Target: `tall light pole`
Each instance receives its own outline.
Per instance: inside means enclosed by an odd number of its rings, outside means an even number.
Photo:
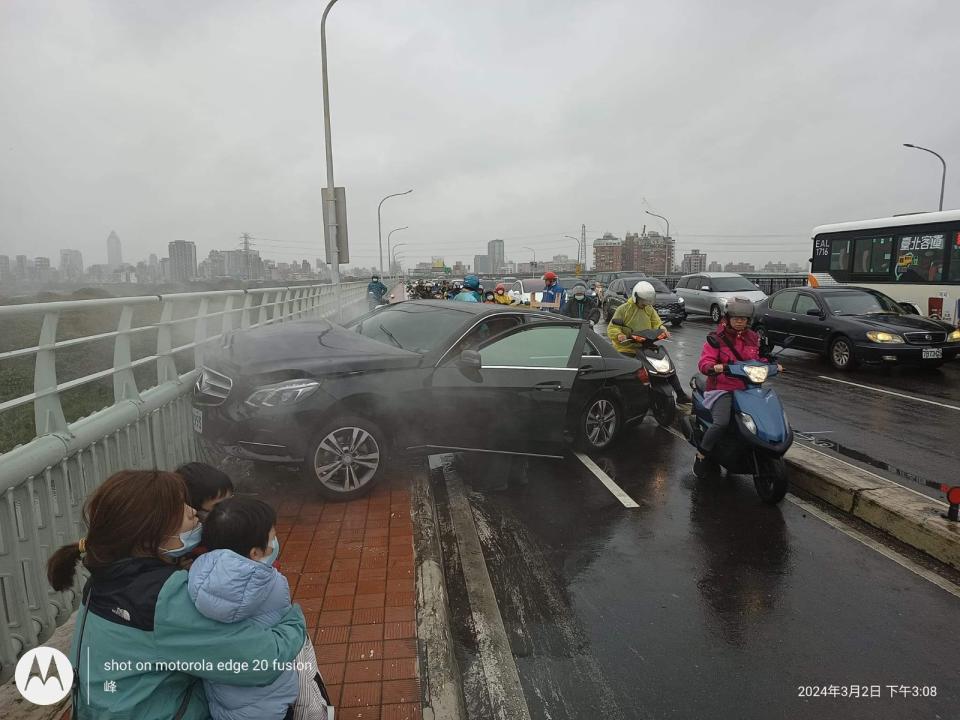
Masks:
[[[408,226],[401,227],[395,228],[388,233],[388,260],[392,260],[392,255],[390,251],[390,245],[392,234],[395,232],[403,230],[408,229]],[[388,272],[392,270],[392,262],[390,268],[388,268]],[[381,270],[382,273],[382,267]]]
[[[393,246],[392,252],[390,256],[391,260],[391,272],[392,268],[396,261],[396,249],[402,246],[408,245],[402,242]]]
[[[573,236],[568,235],[564,235],[563,237],[575,240],[577,242],[578,248],[577,265],[580,265],[581,261],[581,253],[583,256],[584,261],[585,259],[585,252],[581,243],[581,239]]]
[[[337,220],[333,163],[327,63],[325,23],[329,12],[337,0],[330,0],[323,13],[321,23],[321,53],[322,87],[324,114],[325,147],[328,195],[326,199],[328,228],[327,237],[327,253],[331,260],[331,278],[334,288],[338,311],[338,320],[342,321],[342,314],[337,229]]]
[[[536,266],[537,265],[536,260],[536,253],[534,249],[529,247],[523,246],[522,245],[522,249],[530,250],[533,255],[532,265]]]
[[[670,224],[668,219],[655,213],[648,211],[644,211],[649,215],[656,217],[662,220],[666,223],[666,237],[664,241],[665,263],[665,276],[669,274],[669,257],[667,241],[670,237]]]
[[[943,167],[939,203],[939,210],[943,211],[943,202],[945,182],[946,166],[944,158],[933,150],[907,143],[905,143],[904,147],[921,150],[925,151],[934,155],[941,161]]]
[[[390,198],[409,194],[413,192],[413,188],[404,192],[391,194],[384,197],[378,205],[378,228],[379,250],[379,264],[381,275],[383,272],[383,263],[381,219],[381,208],[383,203]]]

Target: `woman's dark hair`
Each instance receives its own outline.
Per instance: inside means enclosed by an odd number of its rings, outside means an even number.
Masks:
[[[77,562],[81,560],[86,568],[92,571],[129,557],[160,557],[160,545],[172,535],[176,534],[183,522],[186,491],[183,479],[173,472],[123,470],[112,475],[89,496],[84,507],[83,518],[87,531],[85,539],[85,555],[81,558],[79,542],[60,547],[49,559],[47,569],[48,580],[55,590],[65,590],[73,584]]]
[[[211,511],[203,525],[202,543],[208,550],[227,549],[248,558],[252,549],[266,549],[270,543],[270,530],[276,525],[276,514],[273,508],[263,501],[250,497],[239,496],[227,499],[217,504]]]
[[[201,510],[204,502],[234,493],[234,486],[229,476],[219,469],[209,464],[197,462],[191,462],[178,467],[176,472],[184,478],[188,495],[188,504],[196,510]]]

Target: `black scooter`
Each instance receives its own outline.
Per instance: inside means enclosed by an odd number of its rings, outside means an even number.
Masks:
[[[617,326],[623,330],[631,345],[636,345],[635,355],[641,364],[641,369],[638,374],[640,381],[649,388],[651,394],[650,401],[650,410],[657,423],[664,427],[670,427],[674,421],[677,411],[674,393],[670,380],[676,373],[675,366],[665,348],[661,347],[658,343],[666,338],[663,328],[645,330],[635,332],[624,326]]]

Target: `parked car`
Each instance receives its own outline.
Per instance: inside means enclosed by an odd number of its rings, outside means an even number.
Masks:
[[[696,314],[709,315],[714,323],[718,323],[725,312],[727,302],[736,297],[748,299],[756,303],[766,299],[767,295],[748,279],[741,274],[722,272],[706,272],[697,274],[686,275],[680,278],[674,291],[684,300],[686,312],[691,315]]]
[[[643,275],[634,275],[615,279],[610,284],[604,291],[602,305],[603,317],[607,323],[611,320],[617,308],[628,300],[635,284],[641,280],[645,280],[651,283],[656,291],[655,309],[663,322],[670,322],[673,327],[679,327],[687,316],[684,307],[684,300],[668,288],[661,280]]]
[[[759,304],[753,324],[767,348],[779,344],[788,336],[795,337],[789,347],[825,355],[835,368],[842,370],[852,369],[862,362],[899,364],[908,363],[937,367],[960,355],[960,331],[945,322],[907,313],[898,303],[881,292],[866,288],[845,286],[824,288],[797,288],[781,290]]]
[[[542,300],[542,293],[545,287],[545,283],[542,278],[533,278],[515,280],[508,290],[508,294],[520,303],[525,305],[529,305],[531,301],[531,296],[536,301]]]
[[[297,465],[324,497],[347,500],[366,493],[382,476],[390,455],[396,451],[427,452],[462,450],[560,457],[567,445],[574,442],[591,451],[610,447],[626,423],[643,417],[650,398],[637,374],[638,364],[599,339],[583,321],[507,306],[416,300],[384,306],[343,327],[321,320],[302,320],[227,334],[222,348],[205,362],[192,396],[194,427],[201,437],[244,459]]]

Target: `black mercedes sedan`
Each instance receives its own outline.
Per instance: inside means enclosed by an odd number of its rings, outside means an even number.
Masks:
[[[788,336],[794,336],[789,347],[822,354],[839,370],[851,369],[860,363],[916,364],[935,368],[960,355],[960,331],[945,322],[905,312],[896,301],[876,290],[850,286],[817,288],[804,287],[781,290],[758,304],[753,325],[768,347],[780,344]]]
[[[216,355],[206,358],[192,396],[194,428],[202,437],[245,459],[298,465],[324,497],[346,500],[364,494],[378,481],[391,454],[397,451],[465,451],[559,457],[571,442],[593,451],[609,447],[627,423],[644,417],[648,395],[638,375],[639,363],[618,353],[584,322],[509,306],[420,300],[383,306],[343,327],[321,319],[296,321],[228,334]]]
[[[684,301],[662,281],[656,278],[639,274],[634,276],[624,276],[614,279],[605,290],[602,305],[603,317],[607,323],[611,320],[617,308],[628,300],[636,283],[642,280],[649,282],[653,285],[656,292],[654,307],[658,315],[664,323],[670,322],[672,327],[679,327],[687,317]]]

